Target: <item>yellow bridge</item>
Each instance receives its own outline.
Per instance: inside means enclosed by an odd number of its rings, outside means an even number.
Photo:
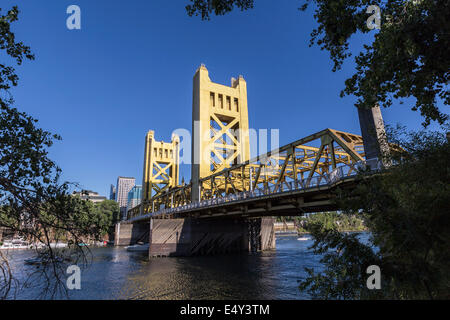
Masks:
[[[199,193],[199,201],[192,201],[192,184],[169,189],[155,196],[129,211],[128,219],[134,221],[151,217],[158,218],[170,218],[184,216],[199,216],[202,212],[209,216],[226,214],[222,209],[215,213],[213,207],[240,202],[255,202],[259,198],[296,191],[302,193],[319,188],[324,189],[332,186],[341,181],[349,181],[357,172],[357,168],[364,165],[364,154],[362,140],[360,136],[329,129],[320,132],[299,140],[256,158],[220,171],[199,180],[199,187],[195,192]],[[297,209],[297,214],[326,209],[332,206],[330,198],[321,201],[313,198],[311,203],[303,201],[292,203],[290,213]],[[280,209],[270,211],[269,215],[282,215]],[[306,144],[317,141],[321,143],[319,147],[310,146]],[[243,207],[242,214],[248,213],[248,208]]]
[[[263,250],[274,246],[273,219],[264,217],[301,215],[305,213],[336,209],[333,200],[333,190],[336,186],[353,187],[358,169],[368,165],[373,171],[379,165],[372,155],[377,153],[369,147],[371,155],[368,160],[362,136],[331,129],[326,129],[251,159],[250,154],[251,131],[249,127],[246,82],[242,76],[231,80],[231,87],[212,82],[207,69],[203,65],[196,71],[193,81],[193,113],[191,159],[191,180],[189,184],[179,184],[180,150],[180,138],[174,134],[170,143],[155,140],[153,130],[146,135],[143,177],[143,199],[140,205],[130,210],[126,221],[116,227],[117,245],[125,237],[128,244],[148,237],[151,255],[196,254],[217,250],[222,252],[228,248],[252,248],[256,250]],[[384,128],[375,120],[381,120],[381,114],[360,114],[360,121],[371,122],[378,139]],[[120,225],[122,229],[127,228],[126,236],[119,236]],[[140,230],[135,237],[130,230]]]

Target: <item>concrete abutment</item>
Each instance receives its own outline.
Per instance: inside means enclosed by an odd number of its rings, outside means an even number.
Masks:
[[[151,223],[149,257],[168,256],[186,256],[209,255],[242,252],[254,252],[275,249],[274,218],[234,219],[228,219],[187,218],[185,219],[153,219]]]
[[[134,223],[126,223],[122,222],[115,225],[114,242],[114,246],[127,246],[135,244],[138,242],[149,243],[149,234],[150,228],[148,222]]]
[[[126,246],[135,244],[139,242],[149,243],[149,256],[153,257],[213,255],[220,254],[246,252],[254,252],[275,249],[274,218],[223,218],[217,219],[200,218],[166,219],[153,219],[144,223],[120,223],[116,225],[114,244],[118,246]]]

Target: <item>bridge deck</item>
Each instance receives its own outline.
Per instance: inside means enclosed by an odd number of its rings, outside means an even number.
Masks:
[[[314,212],[330,210],[337,210],[336,206],[333,200],[333,191],[338,187],[346,188],[353,186],[356,179],[356,172],[355,175],[343,177],[336,176],[334,180],[318,179],[315,183],[305,187],[305,182],[296,184],[290,183],[274,193],[270,189],[264,190],[247,191],[236,194],[231,194],[225,197],[205,200],[174,208],[163,209],[158,211],[129,219],[127,222],[131,223],[148,220],[151,218],[163,219],[168,218],[184,218],[188,217],[203,218],[234,216],[238,215],[242,217],[261,216],[290,216],[301,215],[308,212]]]

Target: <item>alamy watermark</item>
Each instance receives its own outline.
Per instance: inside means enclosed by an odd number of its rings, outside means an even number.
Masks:
[[[369,290],[377,289],[377,290],[381,289],[381,271],[379,266],[375,265],[371,265],[366,269],[366,273],[371,275],[367,278],[366,285]]]
[[[67,7],[66,13],[71,15],[67,18],[66,23],[66,25],[69,30],[80,30],[81,28],[81,10],[79,6],[77,5],[71,5]]]
[[[66,13],[70,15],[66,21],[66,25],[69,30],[81,30],[81,8],[77,5],[71,5],[67,7]],[[366,21],[367,28],[371,30],[376,29],[381,29],[381,8],[377,5],[371,5],[367,8],[366,13],[371,14]]]
[[[182,128],[178,128],[172,132],[172,138],[177,135],[180,139],[179,154],[179,164],[198,164],[210,162],[211,157],[211,153],[220,153],[216,148],[221,148],[222,145],[225,151],[221,151],[225,154],[223,160],[227,161],[228,157],[233,155],[238,150],[236,146],[244,141],[249,141],[249,154],[244,157],[251,159],[258,157],[260,161],[264,163],[275,165],[274,161],[278,163],[278,156],[280,145],[280,138],[279,129],[229,129],[218,132],[207,128],[202,128],[200,121],[194,121],[194,136],[188,129]],[[238,163],[245,162],[241,153],[238,159]],[[195,141],[194,145],[194,149],[192,149],[192,141]],[[201,145],[203,145],[203,150],[200,152]],[[270,151],[270,156],[265,155]]]
[[[372,15],[366,20],[366,24],[369,30],[377,29],[381,29],[381,10],[379,6],[375,5],[370,5],[365,12]]]
[[[67,268],[66,272],[69,276],[66,281],[66,283],[67,289],[72,290],[81,290],[81,270],[79,266],[75,265],[71,265]]]

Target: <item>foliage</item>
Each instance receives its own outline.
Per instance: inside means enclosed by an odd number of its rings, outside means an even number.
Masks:
[[[0,297],[5,297],[11,290],[15,283],[10,266],[8,260],[3,253],[3,252],[0,251],[0,272],[2,276],[0,278]]]
[[[241,10],[245,10],[253,8],[254,0],[189,0],[193,3],[185,7],[189,16],[197,15],[195,16],[201,15],[203,20],[210,20],[210,15],[213,11],[217,15],[223,15],[232,11],[236,7]]]
[[[340,69],[344,61],[351,56],[349,49],[349,40],[353,34],[374,32],[374,39],[372,43],[365,45],[363,50],[355,57],[356,73],[346,81],[340,96],[355,95],[357,99],[356,106],[362,108],[370,108],[377,104],[381,107],[390,107],[395,99],[399,99],[416,98],[411,110],[419,110],[424,118],[424,126],[428,125],[432,119],[442,124],[449,118],[447,114],[439,110],[437,102],[441,100],[447,107],[450,103],[450,95],[447,88],[450,66],[450,27],[448,23],[450,16],[450,2],[445,0],[369,0],[304,0],[307,2],[300,8],[303,12],[312,2],[314,9],[314,16],[319,26],[311,34],[311,45],[315,44],[328,51],[334,64],[333,71]],[[254,0],[241,1],[237,0],[191,0],[192,4],[186,7],[188,15],[201,15],[202,19],[209,19],[211,12],[221,16],[236,7],[242,10],[253,8]],[[367,27],[366,22],[371,13],[365,12],[370,5],[378,5],[381,10],[381,30],[376,33]]]
[[[100,213],[108,209],[108,205],[99,209],[97,213],[89,203],[72,196],[68,192],[72,185],[67,182],[60,183],[61,170],[48,156],[48,150],[60,137],[38,127],[37,120],[13,107],[14,100],[9,91],[13,87],[18,85],[18,77],[13,66],[0,64],[0,228],[5,227],[33,243],[45,244],[46,254],[52,263],[38,274],[45,280],[44,290],[53,297],[56,289],[66,288],[62,279],[65,274],[65,270],[58,257],[59,253],[49,245],[53,242],[57,242],[62,238],[69,239],[75,244],[85,237],[100,239],[104,230],[105,219],[110,224],[111,217],[104,218]],[[4,50],[9,60],[20,66],[24,60],[33,60],[34,56],[27,45],[16,41],[14,33],[10,29],[12,23],[18,20],[18,8],[14,7],[2,16],[0,8],[0,50]],[[2,268],[0,275],[0,299],[7,297],[11,289],[12,278],[9,271]],[[86,258],[83,250],[75,246],[76,261]],[[5,268],[9,267],[3,256],[0,265]]]
[[[105,200],[103,201],[95,204],[95,206],[97,213],[101,218],[99,218],[103,221],[102,225],[104,226],[104,230],[103,231],[105,235],[108,232],[110,227],[114,226],[120,219],[120,210],[119,206],[117,202],[113,200]]]
[[[383,297],[382,292],[368,290],[365,284],[367,279],[366,268],[370,265],[381,265],[382,263],[379,257],[369,245],[364,244],[359,241],[356,233],[347,234],[337,231],[335,225],[328,228],[319,221],[310,225],[308,229],[314,239],[313,249],[315,254],[322,254],[321,262],[325,267],[325,271],[316,274],[314,268],[304,268],[309,276],[302,281],[299,286],[300,290],[308,292],[313,299],[371,299]],[[383,289],[386,283],[382,283]]]
[[[450,168],[448,160],[450,156],[449,142],[442,133],[417,132],[408,134],[401,138],[397,135],[397,142],[405,151],[391,154],[392,162],[396,164],[385,169],[377,176],[363,171],[357,188],[351,191],[341,190],[337,193],[338,205],[343,208],[347,214],[356,214],[362,210],[366,215],[366,223],[372,234],[371,242],[365,246],[349,236],[339,234],[336,230],[319,223],[313,229],[312,233],[315,238],[315,252],[325,254],[322,260],[325,264],[325,272],[317,274],[309,270],[309,277],[301,283],[300,288],[307,291],[317,298],[384,298],[407,299],[448,299],[450,290],[450,215]],[[382,275],[382,289],[368,291],[364,286],[368,275],[363,275],[366,268],[371,264],[379,265]],[[336,287],[336,282],[344,285]]]
[[[314,228],[315,225],[319,224],[323,226],[328,229],[335,229],[340,232],[349,231],[365,231],[364,220],[360,215],[352,215],[340,214],[336,212],[323,212],[311,214],[306,217],[302,217],[298,218],[300,227],[298,229],[299,232],[309,232],[309,228]]]
[[[120,212],[118,203],[112,200],[106,200],[94,204],[93,202],[86,200],[74,200],[79,203],[75,207],[78,209],[73,212],[73,219],[79,224],[80,224],[83,230],[88,230],[87,235],[98,235],[100,239],[109,232],[111,227],[115,225],[118,221]]]

